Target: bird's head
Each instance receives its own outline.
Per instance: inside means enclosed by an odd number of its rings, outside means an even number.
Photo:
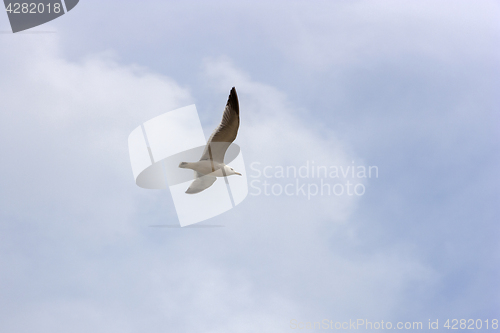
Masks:
[[[232,175],[238,175],[242,176],[242,174],[236,171],[231,167],[226,165],[225,168],[225,172],[227,176]]]

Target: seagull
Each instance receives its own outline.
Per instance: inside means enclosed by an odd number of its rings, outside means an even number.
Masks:
[[[242,175],[224,163],[224,157],[227,149],[236,138],[239,126],[239,106],[237,94],[234,86],[230,92],[226,106],[224,110],[222,120],[218,127],[213,132],[208,141],[201,158],[198,162],[181,162],[178,168],[185,168],[195,170],[195,178],[185,193],[190,194],[198,193],[210,187],[217,179],[217,177],[224,177],[232,175]]]

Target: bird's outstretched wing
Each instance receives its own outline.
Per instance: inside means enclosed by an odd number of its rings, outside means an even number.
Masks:
[[[212,160],[216,162],[223,163],[226,150],[235,139],[236,138],[239,126],[239,106],[237,94],[234,87],[230,90],[230,94],[223,114],[222,121],[209,138],[207,145],[200,160]]]
[[[195,171],[195,179],[188,188],[185,193],[192,194],[198,193],[208,188],[215,182],[217,178],[215,176],[205,175]]]

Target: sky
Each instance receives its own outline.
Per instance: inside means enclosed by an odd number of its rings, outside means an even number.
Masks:
[[[271,2],[185,1],[81,1],[72,11],[55,20],[22,33],[11,34],[7,14],[0,14],[0,199],[0,332],[204,332],[211,333],[325,331],[294,328],[291,323],[324,321],[421,322],[425,332],[429,321],[438,321],[441,332],[447,319],[500,320],[499,217],[500,122],[499,111],[500,2],[496,1],[281,1]],[[241,124],[236,142],[242,149],[250,192],[246,199],[232,210],[199,224],[223,226],[215,228],[172,228],[153,226],[179,224],[170,191],[141,189],[134,183],[127,143],[129,133],[145,121],[177,108],[195,103],[207,138],[218,123],[232,86],[238,90]],[[250,185],[253,180],[284,186],[298,179],[260,176],[250,166],[304,166],[307,162],[327,166],[377,166],[379,176],[355,180],[365,187],[364,195],[257,195]],[[299,179],[308,185],[320,179]]]

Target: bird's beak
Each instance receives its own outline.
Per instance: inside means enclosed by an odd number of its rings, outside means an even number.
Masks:
[[[241,173],[237,173],[237,171],[235,174],[242,176],[242,174]]]

